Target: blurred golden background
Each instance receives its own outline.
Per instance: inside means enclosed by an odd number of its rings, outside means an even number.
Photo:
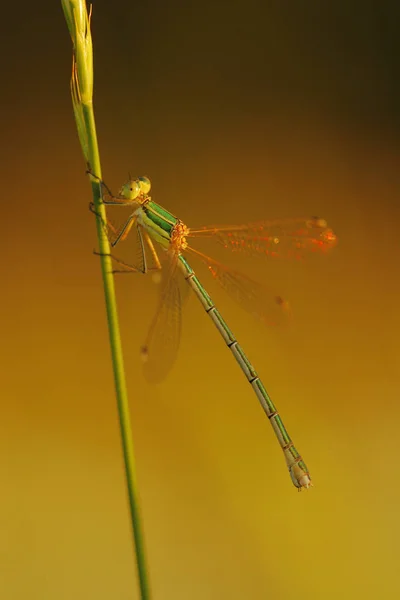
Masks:
[[[196,299],[186,305],[180,356],[166,383],[153,388],[144,381],[138,352],[157,301],[154,284],[141,276],[118,278],[117,289],[152,589],[154,600],[371,599],[398,596],[399,480],[400,353],[399,348],[399,78],[398,3],[352,1],[293,3],[245,1],[143,2],[95,2],[92,26],[95,56],[95,105],[104,179],[116,191],[129,172],[151,177],[153,198],[191,226],[316,214],[325,217],[340,239],[332,254],[299,264],[256,262],[215,253],[229,265],[236,265],[290,300],[295,318],[289,330],[264,330],[208,280],[203,280],[265,383],[312,474],[315,487],[308,493],[296,494],[274,435],[246,380]],[[0,597],[5,600],[138,599],[100,270],[92,250],[97,246],[93,217],[89,212],[90,190],[75,129],[69,93],[71,45],[59,2],[11,4],[2,20],[1,164],[2,178],[1,408]]]

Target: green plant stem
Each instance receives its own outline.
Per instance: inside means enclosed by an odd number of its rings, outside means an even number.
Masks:
[[[111,351],[115,386],[121,433],[123,453],[131,519],[134,541],[141,600],[150,600],[149,582],[147,574],[143,536],[140,515],[134,451],[128,399],[119,326],[114,282],[109,242],[105,233],[103,224],[106,220],[105,207],[101,201],[102,197],[101,186],[98,182],[92,181],[92,189],[94,205],[98,215],[96,218],[100,255]],[[88,105],[82,105],[89,145],[89,158],[92,171],[101,178],[101,171],[93,107],[92,102]]]

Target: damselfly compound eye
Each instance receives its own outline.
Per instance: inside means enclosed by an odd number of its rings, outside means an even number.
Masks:
[[[141,190],[142,193],[146,195],[148,194],[151,188],[151,184],[150,180],[146,177],[144,176],[142,176],[138,178],[138,180]]]
[[[123,185],[119,193],[120,197],[122,197],[128,200],[135,200],[139,195],[141,191],[141,188],[138,181],[134,180],[129,181]]]

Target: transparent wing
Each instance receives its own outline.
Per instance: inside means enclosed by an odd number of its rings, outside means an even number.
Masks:
[[[290,306],[288,302],[267,287],[253,280],[244,274],[230,269],[218,262],[191,248],[187,248],[200,257],[207,266],[209,271],[213,277],[229,295],[236,302],[245,310],[264,324],[270,326],[278,326],[286,324],[291,316]]]
[[[143,362],[144,375],[149,382],[158,383],[165,378],[171,369],[176,359],[179,347],[181,332],[181,295],[177,262],[178,256],[174,253],[170,253],[165,270],[165,275],[160,284],[160,295],[157,310],[149,329],[146,341],[141,350]]]
[[[300,259],[310,252],[326,252],[336,244],[337,240],[336,235],[327,225],[326,221],[317,217],[307,218],[267,221],[263,221],[246,225],[214,227],[207,227],[197,230],[191,230],[189,237],[213,238],[225,247],[237,252],[242,252],[252,256],[260,255],[271,257],[296,258]]]

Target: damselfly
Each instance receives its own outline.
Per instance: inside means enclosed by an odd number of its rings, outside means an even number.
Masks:
[[[90,176],[99,181],[102,188],[102,202],[109,206],[130,206],[132,210],[126,222],[118,230],[108,221],[104,225],[113,248],[126,239],[130,231],[136,231],[138,246],[137,264],[133,266],[111,256],[126,271],[146,273],[163,269],[166,275],[162,279],[158,308],[150,326],[146,342],[142,349],[145,375],[150,380],[159,382],[167,375],[175,360],[178,350],[181,327],[181,293],[178,278],[180,272],[197,297],[219,332],[247,378],[270,422],[284,454],[293,484],[300,490],[311,486],[311,478],[305,463],[290,438],[276,408],[254,368],[187,260],[187,255],[196,256],[203,261],[215,280],[244,308],[264,323],[269,324],[273,310],[278,315],[288,311],[288,304],[279,296],[274,296],[266,288],[240,272],[229,269],[191,246],[191,238],[212,238],[226,248],[252,256],[259,255],[268,257],[281,256],[300,258],[308,252],[324,252],[336,245],[336,236],[323,219],[315,217],[290,220],[263,221],[245,225],[191,229],[164,208],[152,200],[149,195],[151,184],[147,177],[131,178],[122,187],[118,196],[114,196],[106,185],[89,171]],[[156,249],[165,251],[167,260],[163,268]]]

